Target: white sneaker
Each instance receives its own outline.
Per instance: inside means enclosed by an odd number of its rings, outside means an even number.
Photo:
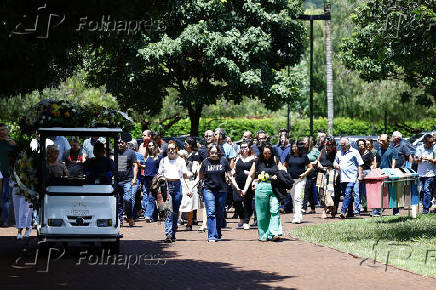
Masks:
[[[29,238],[31,234],[32,230],[32,228],[28,228],[30,229],[26,229],[25,234],[22,236],[25,238]]]
[[[16,239],[18,240],[22,240],[23,238],[21,233],[18,233]]]
[[[301,220],[299,219],[293,219],[292,222],[294,224],[301,224]]]
[[[251,225],[247,224],[244,223],[243,225],[243,229],[246,230],[250,230],[250,226]]]

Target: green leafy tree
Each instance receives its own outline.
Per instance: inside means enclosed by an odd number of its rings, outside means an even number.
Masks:
[[[40,0],[29,1],[25,0],[3,0],[0,5],[0,98],[5,98],[17,95],[29,93],[36,89],[41,90],[47,87],[52,87],[56,86],[67,77],[73,75],[77,68],[82,62],[83,56],[79,47],[95,43],[101,43],[102,39],[110,39],[118,33],[112,30],[114,21],[134,21],[139,20],[150,21],[152,17],[156,18],[162,11],[166,11],[167,1],[161,0],[133,0],[121,2],[117,0],[93,1],[78,0],[74,1]],[[119,33],[128,35],[122,24],[118,27]],[[110,17],[112,24],[107,24],[108,17]],[[104,25],[102,18],[106,19]]]
[[[351,16],[354,27],[352,36],[345,40],[342,47],[343,51],[341,58],[348,68],[359,71],[361,77],[368,81],[388,79],[402,80],[414,87],[423,88],[425,93],[418,98],[418,102],[429,106],[433,104],[432,99],[436,99],[436,56],[435,52],[436,38],[436,8],[434,0],[369,0],[361,3]]]
[[[285,66],[298,64],[304,48],[303,44],[306,34],[303,24],[294,17],[302,12],[302,1],[268,0],[258,1],[202,0],[172,1],[167,12],[164,16],[166,32],[152,35],[120,40],[109,48],[103,46],[91,52],[91,61],[89,67],[91,81],[106,82],[108,90],[116,95],[122,107],[128,106],[152,114],[157,114],[164,98],[171,89],[176,93],[175,103],[186,109],[191,121],[191,134],[198,135],[199,121],[203,108],[221,98],[238,103],[245,97],[255,97],[269,109],[278,109],[285,103],[292,102],[299,94],[299,84],[296,77],[287,77],[287,72],[282,70]],[[116,53],[123,55],[123,58],[117,58]]]
[[[26,115],[30,108],[35,105],[43,99],[62,100],[66,100],[74,104],[81,105],[99,105],[114,109],[119,109],[118,103],[115,97],[107,92],[104,86],[97,88],[89,88],[85,86],[85,76],[84,72],[77,72],[71,77],[62,82],[56,87],[50,88],[46,88],[41,91],[35,90],[30,93],[4,98],[0,98],[0,121],[5,122],[16,122]]]

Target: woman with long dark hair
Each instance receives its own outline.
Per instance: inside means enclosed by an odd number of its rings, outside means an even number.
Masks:
[[[280,210],[279,212],[280,202],[273,192],[271,182],[273,179],[277,179],[278,165],[274,156],[272,146],[269,144],[265,144],[260,149],[261,153],[257,159],[252,165],[243,190],[241,194],[246,195],[252,182],[256,177],[257,181],[255,185],[255,207],[258,227],[259,241],[265,241],[269,240],[278,241],[283,232],[280,220]]]
[[[317,175],[317,171],[315,165],[317,164],[320,153],[316,147],[315,148],[315,143],[314,138],[310,136],[311,137],[305,137],[303,140],[304,149],[310,162],[311,162],[313,169],[307,176],[307,179],[304,191],[304,198],[302,208],[303,213],[315,213],[315,206],[317,202],[315,199],[315,187]],[[307,212],[307,203],[309,202],[311,210]]]
[[[158,172],[159,164],[163,156],[159,154],[159,148],[154,140],[150,139],[146,147],[145,164],[141,165],[142,171],[143,187],[143,191],[142,208],[144,213],[145,221],[149,223],[154,221],[156,217],[156,211],[155,198],[151,192],[152,181]]]
[[[294,215],[292,223],[300,224],[303,218],[302,213],[302,205],[304,189],[306,184],[306,178],[308,174],[312,171],[312,166],[307,156],[307,155],[304,151],[304,147],[302,142],[297,140],[292,143],[291,147],[291,151],[289,155],[285,158],[284,166],[288,172],[294,180],[294,185],[291,190],[291,195],[294,194]]]
[[[254,193],[250,186],[246,194],[242,194],[242,189],[244,189],[245,183],[248,177],[251,168],[255,160],[255,156],[252,153],[251,148],[251,142],[247,141],[243,141],[240,145],[240,149],[239,153],[234,162],[232,159],[233,168],[232,172],[233,174],[232,178],[233,190],[233,199],[235,210],[240,219],[240,221],[237,226],[238,229],[243,228],[245,231],[250,229],[249,221],[251,216],[253,212],[252,203]]]
[[[207,214],[208,242],[220,241],[222,236],[221,229],[224,223],[224,210],[226,202],[227,192],[226,174],[229,179],[230,177],[231,167],[225,156],[222,156],[218,145],[212,144],[208,150],[208,157],[202,162],[199,174],[200,180],[204,180],[204,201]]]
[[[337,152],[336,143],[333,137],[327,137],[325,145],[323,149],[321,150],[317,165],[318,171],[317,186],[319,190],[319,198],[324,209],[321,218],[323,219],[327,219],[327,212],[330,211],[331,216],[334,218],[336,214],[340,199],[341,192],[339,180],[339,175],[336,169],[334,169],[334,164]]]
[[[199,177],[200,159],[196,140],[192,137],[187,137],[185,141],[186,159],[188,172],[187,173],[189,180],[182,184],[182,193],[183,195],[180,208],[181,213],[185,212],[187,217],[186,231],[192,231],[193,211],[199,209],[199,201],[198,190],[197,186]],[[192,189],[192,192],[189,192],[189,189]]]

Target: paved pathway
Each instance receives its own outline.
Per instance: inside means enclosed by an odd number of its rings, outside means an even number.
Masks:
[[[289,223],[291,215],[281,215],[286,237],[278,243],[257,241],[257,230],[235,230],[236,220],[229,219],[228,228],[223,231],[223,241],[212,244],[207,243],[205,233],[183,231],[183,225],[177,235],[177,242],[173,244],[166,244],[162,242],[163,223],[146,224],[142,219],[132,228],[123,228],[124,239],[121,244],[121,252],[127,255],[130,267],[122,255],[113,266],[113,259],[106,254],[103,258],[90,250],[87,259],[79,260],[86,255],[80,252],[88,248],[77,247],[67,250],[66,254],[57,261],[52,261],[61,254],[53,250],[48,272],[44,272],[47,268],[47,254],[40,256],[35,266],[24,266],[24,262],[35,258],[35,240],[15,242],[15,228],[0,228],[0,289],[22,289],[26,287],[38,289],[149,289],[161,288],[184,289],[219,289],[223,288],[238,289],[270,288],[323,289],[435,289],[436,279],[425,277],[390,267],[385,272],[385,266],[381,264],[360,264],[361,260],[335,250],[294,239],[289,235],[296,226]],[[331,220],[324,221],[319,218],[319,214],[305,215],[305,223],[298,226],[335,221]],[[27,247],[27,252],[21,252]]]

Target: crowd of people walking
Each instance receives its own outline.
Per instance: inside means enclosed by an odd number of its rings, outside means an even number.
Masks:
[[[159,218],[159,202],[168,202],[171,206],[171,213],[165,216],[164,241],[170,243],[175,242],[177,229],[185,222],[185,230],[193,230],[193,225],[199,225],[197,217],[202,215],[202,222],[198,230],[207,232],[207,241],[214,242],[222,240],[222,230],[226,225],[227,211],[232,206],[235,211],[234,217],[240,219],[236,228],[246,230],[257,227],[259,241],[278,241],[283,232],[279,214],[293,212],[292,223],[301,223],[305,214],[314,213],[317,206],[322,208],[321,219],[333,218],[338,214],[343,219],[359,215],[367,209],[364,178],[373,168],[390,168],[409,167],[415,161],[421,184],[423,213],[428,213],[436,202],[435,182],[436,168],[436,147],[433,135],[425,134],[423,145],[418,146],[414,158],[402,140],[402,135],[398,132],[392,133],[392,145],[388,135],[383,134],[378,137],[378,149],[374,150],[374,139],[359,139],[355,150],[347,137],[340,138],[338,145],[336,139],[320,131],[316,140],[312,137],[291,140],[287,130],[281,129],[278,133],[278,145],[271,145],[267,132],[260,130],[255,134],[245,131],[239,145],[233,143],[222,128],[205,131],[203,146],[194,136],[184,139],[183,150],[175,140],[164,142],[159,134],[144,129],[140,144],[128,133],[123,133],[118,141],[118,183],[114,186],[118,194],[119,209],[118,216],[121,225],[133,226],[140,217],[148,223],[156,222]],[[109,185],[115,169],[109,158],[104,156],[104,139],[97,136],[84,140],[82,146],[77,138],[67,141],[65,137],[58,136],[47,146],[49,176],[56,177],[70,175],[90,174],[97,169],[105,172],[100,178],[107,179]],[[6,125],[0,123],[0,182],[2,190],[1,224],[7,225],[9,213],[8,207],[11,194],[14,198],[15,218],[18,230],[17,238],[30,235],[33,213],[29,203],[13,195],[15,185],[8,159],[16,144],[9,138]],[[166,200],[157,200],[152,188],[158,177],[166,179]],[[39,150],[38,139],[32,141],[32,150]],[[380,216],[380,209],[373,209],[371,216]],[[399,209],[393,208],[393,215],[399,214]],[[343,200],[342,207],[338,208],[342,196]],[[106,158],[104,162],[98,162],[99,158]]]

